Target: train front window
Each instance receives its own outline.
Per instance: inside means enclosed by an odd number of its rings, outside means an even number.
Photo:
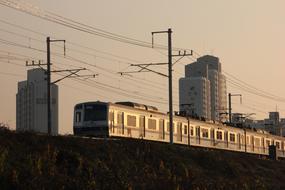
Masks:
[[[76,122],[81,122],[81,112],[76,112],[76,116],[75,119],[76,117]]]
[[[103,121],[107,119],[107,106],[105,105],[86,105],[85,108],[84,121]]]

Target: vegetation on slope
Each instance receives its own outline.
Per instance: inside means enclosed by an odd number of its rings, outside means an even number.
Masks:
[[[1,189],[285,189],[285,168],[284,161],[275,161],[260,159],[251,155],[230,152],[191,148],[185,146],[171,145],[160,143],[138,140],[123,139],[119,140],[97,140],[85,138],[78,138],[65,136],[51,137],[27,133],[17,133],[1,128],[0,133],[0,185]]]

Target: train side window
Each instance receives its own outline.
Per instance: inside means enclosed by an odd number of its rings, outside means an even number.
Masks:
[[[127,115],[127,125],[132,127],[136,127],[136,116]]]
[[[260,147],[261,143],[259,142],[261,142],[259,138],[254,138],[254,144],[256,147]]]
[[[280,149],[280,142],[276,142],[276,145],[277,149]]]
[[[217,138],[217,140],[223,140],[222,133],[222,131],[218,131],[216,132]]]
[[[168,121],[167,124],[166,131],[169,132],[170,132],[170,128],[169,123]]]
[[[183,130],[185,135],[189,134],[188,133],[188,126],[186,125],[184,125],[184,130]]]
[[[170,126],[168,121],[167,124],[167,132],[170,132]],[[173,121],[173,133],[175,133],[175,123]]]
[[[230,136],[230,142],[235,142],[235,134],[231,133],[230,134],[229,138]]]
[[[141,128],[145,128],[145,117],[144,116],[140,116],[139,123],[139,127]]]
[[[164,128],[164,121],[165,120],[161,119],[159,121],[159,126],[160,128]]]
[[[148,119],[148,129],[156,130],[156,120],[154,119]]]
[[[76,122],[81,122],[81,112],[76,112]]]
[[[196,136],[199,137],[200,137],[200,126],[197,126],[196,129]]]
[[[183,123],[179,122],[177,124],[177,133],[182,134],[182,124]]]
[[[202,128],[201,130],[202,134],[202,137],[205,138],[209,138],[209,130],[207,129]]]
[[[266,140],[266,144],[265,142],[267,148],[268,147],[269,147],[271,143],[270,140]]]
[[[249,145],[251,144],[250,140],[250,136],[246,136],[246,144]]]
[[[117,113],[117,123],[120,127],[123,123],[123,113]]]
[[[190,135],[193,136],[194,136],[194,127],[192,125],[190,128]]]
[[[109,112],[109,120],[110,122],[114,122],[114,112]]]

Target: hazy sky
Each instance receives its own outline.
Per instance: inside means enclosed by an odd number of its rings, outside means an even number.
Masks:
[[[178,1],[164,0],[146,0],[142,1],[134,0],[86,0],[82,1],[74,0],[28,0],[23,2],[30,3],[42,9],[80,22],[94,27],[140,40],[151,42],[151,31],[166,30],[171,27],[173,31],[173,46],[193,50],[201,55],[210,54],[219,57],[225,72],[255,87],[285,99],[284,77],[285,23],[284,0],[182,0]],[[99,77],[88,82],[79,82],[71,79],[67,79],[59,83],[60,110],[59,123],[61,133],[70,133],[72,129],[73,106],[78,102],[99,100],[112,102],[128,100],[157,106],[161,111],[167,111],[167,79],[150,73],[138,74],[122,77],[115,72],[136,70],[127,65],[131,63],[167,62],[166,51],[140,47],[117,42],[74,30],[0,5],[0,61],[1,66],[0,75],[1,96],[0,103],[0,121],[6,122],[15,128],[15,97],[17,90],[17,82],[26,79],[25,59],[21,60],[7,60],[4,56],[11,52],[38,59],[46,60],[46,54],[32,49],[33,48],[45,50],[45,36],[14,27],[2,21],[6,21],[60,39],[67,39],[67,55],[74,57],[85,62],[90,65],[64,59],[52,54],[53,68],[66,68],[85,67],[91,70],[81,74],[99,73]],[[228,92],[243,94],[243,101],[241,106],[238,98],[234,98],[233,112],[256,113],[255,118],[259,119],[267,117],[267,112],[278,109],[285,118],[285,102],[266,99],[249,93],[228,81]],[[190,59],[185,58],[174,66],[174,98],[175,110],[178,110],[178,79],[183,76],[185,64],[191,63],[197,58],[197,54]],[[18,43],[32,48],[28,49],[3,44],[3,40]],[[167,45],[166,35],[157,35],[154,40],[158,43]],[[62,53],[62,48],[52,44],[52,52]],[[166,66],[152,67],[161,72],[167,72]],[[91,50],[72,45],[71,42],[95,49]],[[109,54],[119,55],[125,58],[114,57]],[[112,88],[105,89],[108,84]],[[59,78],[54,74],[53,79]]]

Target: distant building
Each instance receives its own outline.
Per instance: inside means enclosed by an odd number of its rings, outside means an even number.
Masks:
[[[269,119],[273,124],[274,125],[278,125],[279,123],[280,117],[279,116],[279,112],[269,112]]]
[[[266,131],[272,134],[276,135],[285,136],[285,118],[281,118],[280,120],[279,113],[280,112],[269,112],[269,118],[266,118],[262,120],[257,120],[249,121],[247,120],[243,121],[244,125],[254,129],[261,129]]]
[[[24,81],[18,82],[18,92],[16,96],[16,131],[31,131],[43,133],[48,133],[47,124],[47,83],[45,79],[46,78],[45,71],[39,68],[39,69],[28,70],[27,75],[28,80]],[[58,134],[58,86],[54,84],[51,87],[51,99],[52,121],[52,125],[51,132],[54,136]]]
[[[179,88],[180,110],[182,110],[193,116],[197,116],[203,118],[209,118],[211,117],[211,113],[210,90],[210,81],[203,77],[192,77],[190,78],[181,78],[179,82]]]
[[[179,85],[180,111],[185,111],[185,107],[180,104],[191,104],[194,106],[193,109],[200,110],[202,111],[196,113],[203,118],[205,114],[210,110],[210,115],[206,114],[206,118],[217,121],[226,121],[226,116],[222,114],[226,112],[227,104],[226,79],[226,77],[222,74],[221,69],[221,64],[218,58],[210,55],[205,55],[205,56],[198,58],[197,61],[192,63],[185,66],[185,77],[180,79]],[[195,85],[195,88],[203,90],[203,84],[205,83],[209,84],[210,88],[205,89],[211,92],[204,91],[203,93],[210,97],[207,98],[202,98],[195,96],[190,97],[189,90],[189,86]],[[210,101],[210,108],[202,105],[208,105],[208,101]],[[199,80],[205,82],[197,84]],[[187,90],[188,94],[183,91]],[[187,80],[189,82],[183,82]],[[204,101],[206,102],[201,102],[201,100]]]

